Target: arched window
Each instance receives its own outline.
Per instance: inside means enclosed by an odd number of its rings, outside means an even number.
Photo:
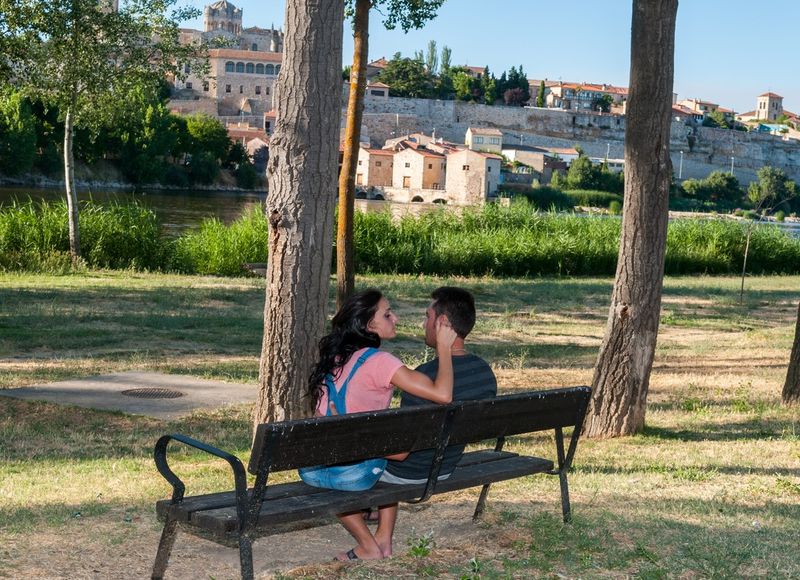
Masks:
[[[239,73],[243,73],[244,71],[244,63],[240,62],[237,62],[236,65],[236,72]]]
[[[437,204],[443,204],[441,205],[447,204],[447,200],[439,198],[435,199],[434,199],[432,203]]]
[[[378,193],[379,194],[375,194],[373,199],[382,201],[386,199],[384,197],[382,194]]]
[[[234,62],[230,61],[229,61],[225,63],[225,72],[234,72],[235,68],[235,66]]]
[[[275,69],[274,65],[268,63],[265,67],[265,71],[266,75],[274,75],[275,73]]]
[[[417,203],[422,202],[424,201],[422,197],[420,196],[414,196],[411,200],[412,203]]]
[[[255,68],[253,63],[247,63],[246,66],[246,70],[245,72],[249,74],[253,74],[255,72]]]
[[[279,74],[281,67],[281,65],[279,64],[275,66],[275,73],[276,75]]]
[[[264,75],[264,65],[260,63],[256,65],[255,70],[256,74]]]

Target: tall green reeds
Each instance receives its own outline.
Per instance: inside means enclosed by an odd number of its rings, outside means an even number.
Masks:
[[[154,270],[162,268],[169,253],[168,244],[163,240],[160,225],[154,212],[137,203],[114,203],[102,205],[87,201],[80,204],[79,218],[82,256],[88,267],[119,269],[129,268]],[[25,202],[16,202],[0,209],[0,270],[69,271],[67,206],[64,201],[35,203],[29,200]]]
[[[261,209],[253,207],[238,220],[228,227],[215,218],[204,220],[199,230],[185,234],[176,240],[171,265],[172,269],[182,272],[209,275],[236,276],[244,274],[243,263],[265,262],[267,258],[268,225]]]
[[[456,212],[445,209],[417,216],[394,218],[388,213],[356,213],[354,233],[355,262],[359,272],[455,275],[533,276],[544,275],[611,275],[615,272],[621,220],[611,217],[585,217],[572,214],[542,213],[524,200],[515,200],[509,207],[493,204]],[[268,226],[260,209],[253,209],[228,227],[216,219],[205,220],[198,230],[183,235],[172,243],[163,236],[154,213],[137,204],[101,206],[86,202],[81,209],[83,252],[88,266],[96,268],[126,268],[174,270],[186,273],[233,276],[243,274],[242,264],[267,261]],[[800,273],[800,240],[773,226],[722,220],[671,220],[669,227],[665,268],[668,274],[720,274],[741,272],[748,227],[752,229],[748,270],[753,273]],[[69,270],[66,210],[64,202],[51,204],[27,202],[0,209],[0,270]]]

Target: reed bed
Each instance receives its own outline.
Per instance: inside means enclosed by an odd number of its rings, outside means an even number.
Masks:
[[[424,215],[395,218],[389,213],[356,213],[354,225],[355,262],[359,273],[520,276],[565,275],[611,275],[615,272],[620,232],[620,218],[540,211],[522,198],[505,207],[496,203],[455,213],[445,208]],[[253,208],[230,226],[215,219],[204,220],[199,229],[172,241],[165,237],[153,212],[135,203],[100,206],[89,202],[81,205],[81,224],[84,258],[90,268],[155,270],[207,275],[235,276],[244,274],[243,264],[267,261],[268,225],[260,211]],[[669,222],[665,270],[667,274],[728,274],[741,272],[749,236],[748,272],[762,274],[800,274],[800,241],[779,228],[766,224],[719,219],[680,219]],[[66,204],[29,203],[16,204],[0,210],[0,270],[69,272]]]

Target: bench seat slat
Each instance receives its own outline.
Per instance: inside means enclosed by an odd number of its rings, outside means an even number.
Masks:
[[[191,514],[196,512],[235,506],[235,491],[193,496],[184,499],[182,503],[174,507],[173,512],[179,522],[185,522],[191,520]],[[267,487],[265,494],[265,501],[293,496],[308,495],[330,491],[325,489],[313,487],[300,482],[292,482],[290,483],[271,485]],[[515,453],[507,452],[498,453],[490,450],[479,450],[466,453],[462,456],[457,466],[463,467],[515,456]],[[172,505],[171,500],[157,500],[156,509],[158,518],[163,520]],[[248,493],[248,497],[252,498],[252,489]]]
[[[425,485],[393,485],[380,483],[370,490],[356,493],[331,490],[324,490],[320,493],[287,497],[263,503],[259,519],[259,531],[264,534],[266,526],[277,526],[284,523],[333,516],[337,513],[362,509],[367,507],[415,499],[422,494]],[[553,470],[553,462],[542,458],[518,456],[513,456],[491,461],[485,461],[467,466],[459,466],[448,479],[437,482],[436,489],[437,494]],[[236,508],[232,506],[190,514],[189,524],[206,530],[218,536],[224,536],[235,532],[237,528]]]

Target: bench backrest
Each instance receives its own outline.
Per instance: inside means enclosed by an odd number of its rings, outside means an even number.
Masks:
[[[416,407],[262,424],[257,429],[248,470],[255,474],[267,464],[271,472],[315,465],[341,463],[402,452],[434,448],[441,439],[443,432],[449,432],[449,444],[457,444],[563,427],[575,426],[582,418],[590,393],[589,387],[574,387],[503,396],[481,401],[456,402],[449,405],[427,405]]]

